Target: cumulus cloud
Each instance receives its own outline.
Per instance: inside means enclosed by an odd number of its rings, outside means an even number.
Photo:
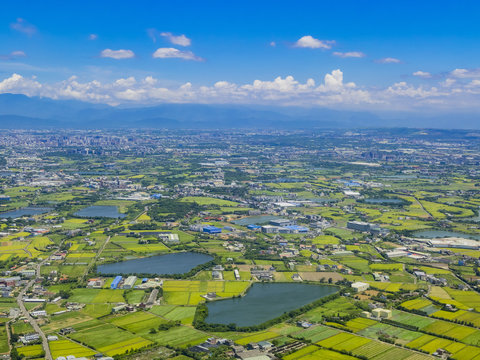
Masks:
[[[478,69],[456,69],[451,72],[450,75],[457,78],[462,78],[466,79],[471,78],[480,78],[480,68],[476,68]]]
[[[135,57],[134,51],[122,49],[116,50],[109,49],[105,49],[100,53],[100,57],[105,58],[122,59],[126,59]]]
[[[211,86],[202,86],[196,87],[187,82],[177,87],[166,87],[161,85],[161,81],[150,76],[139,80],[134,77],[121,78],[109,83],[102,83],[96,80],[81,83],[75,76],[61,82],[50,84],[43,84],[34,79],[25,78],[18,74],[14,74],[0,82],[0,93],[8,92],[25,94],[31,96],[42,96],[56,99],[63,98],[70,98],[87,101],[114,104],[129,102],[163,102],[232,103],[260,103],[290,105],[323,105],[341,103],[349,104],[368,103],[372,102],[368,92],[357,88],[354,83],[344,83],[342,71],[337,69],[324,76],[324,81],[317,85],[314,79],[310,78],[303,83],[297,80],[291,75],[283,77],[279,76],[272,80],[255,80],[250,83],[238,84],[222,80],[215,83]]]
[[[18,74],[14,73],[9,77],[0,82],[0,93],[18,93],[23,94],[29,96],[34,96],[38,94],[42,87],[42,85],[33,78],[25,78]]]
[[[335,41],[331,40],[320,40],[315,38],[310,35],[306,35],[297,40],[295,44],[295,47],[303,48],[322,49],[331,49],[332,47],[335,43]]]
[[[52,83],[44,83],[33,77],[24,77],[16,73],[0,81],[0,93],[18,93],[30,96],[48,97],[54,99],[75,99],[97,103],[106,103],[114,105],[125,103],[145,104],[166,103],[255,104],[285,106],[291,105],[300,106],[326,106],[334,108],[407,110],[412,109],[419,109],[423,111],[429,107],[436,110],[443,109],[449,110],[462,108],[480,110],[480,79],[462,79],[451,77],[434,84],[411,84],[406,81],[398,82],[384,88],[362,86],[345,80],[344,73],[338,68],[315,79],[311,77],[302,82],[291,75],[277,77],[273,79],[257,79],[251,82],[241,83],[230,82],[222,79],[210,85],[195,85],[190,82],[166,86],[164,81],[150,76],[136,78],[132,76],[120,78],[110,82],[101,82],[97,80],[79,81],[77,77],[73,76],[63,81]]]
[[[431,73],[423,71],[419,71],[421,70],[415,72],[414,71],[413,76],[424,78],[430,78],[432,77]]]
[[[375,62],[382,64],[397,64],[402,62],[401,60],[396,58],[390,57],[387,57],[376,60]]]
[[[96,40],[98,39],[98,35],[97,34],[93,34],[93,33],[89,35],[89,40]]]
[[[174,48],[159,48],[152,54],[153,58],[178,58],[186,60],[200,61],[204,60],[200,57],[196,56],[193,52],[189,51],[184,51]]]
[[[30,36],[34,35],[37,31],[37,28],[33,25],[27,22],[25,19],[21,18],[17,18],[16,22],[10,24],[10,28],[14,30]]]
[[[356,51],[351,51],[353,52],[333,52],[333,55],[338,57],[345,58],[361,58],[366,56],[364,53]]]
[[[165,38],[173,44],[182,46],[186,47],[191,45],[191,39],[190,39],[183,34],[181,35],[173,35],[172,33],[168,32],[163,32],[159,34]]]

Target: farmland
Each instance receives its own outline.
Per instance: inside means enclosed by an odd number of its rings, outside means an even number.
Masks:
[[[28,136],[37,148],[0,148],[8,160],[2,184],[2,214],[15,214],[4,217],[0,225],[1,300],[0,353],[10,352],[6,331],[11,329],[13,353],[29,359],[73,356],[92,358],[99,353],[123,360],[160,357],[185,360],[228,359],[251,353],[286,359],[381,360],[428,360],[440,351],[454,360],[480,359],[480,252],[477,214],[480,204],[476,141],[464,134],[452,139],[427,132],[421,135],[407,129],[403,135],[369,129],[362,136],[333,131],[327,133],[229,134],[218,131],[220,141],[214,136],[192,132],[153,132],[128,137],[116,130],[81,135],[92,143],[87,155],[75,136],[68,150],[50,144],[60,134],[39,132]],[[302,296],[315,294],[310,286],[329,291],[302,304]],[[16,310],[21,300],[32,318]],[[266,296],[253,297],[258,287],[270,292]],[[296,303],[301,304],[276,313],[276,307]],[[291,289],[271,297],[273,287]],[[75,215],[84,208],[95,212],[85,217]],[[444,144],[433,154],[430,144],[436,141]],[[210,322],[216,310],[225,321]],[[43,334],[51,341],[27,340]],[[467,156],[459,157],[453,147],[462,149]],[[245,301],[253,301],[245,310],[239,310]],[[111,141],[111,149],[98,144]],[[372,152],[372,138],[378,148]],[[49,184],[46,175],[57,180]]]

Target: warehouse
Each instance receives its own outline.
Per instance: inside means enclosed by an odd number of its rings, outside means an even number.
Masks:
[[[222,229],[211,225],[208,225],[203,227],[203,232],[211,234],[215,234],[223,232],[222,231]]]
[[[111,289],[117,289],[118,286],[122,279],[122,276],[116,276],[112,283],[111,284]]]
[[[123,285],[123,289],[129,289],[133,288],[137,279],[137,277],[135,276],[130,276],[124,281]]]
[[[355,292],[362,292],[368,289],[369,288],[369,284],[368,283],[360,282],[356,282],[351,284],[351,287],[357,291]]]

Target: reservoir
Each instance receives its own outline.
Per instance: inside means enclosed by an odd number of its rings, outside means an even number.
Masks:
[[[205,254],[190,252],[181,252],[179,253],[175,253],[142,258],[100,265],[97,268],[98,273],[105,274],[111,274],[115,275],[136,273],[139,274],[165,275],[182,274],[188,272],[197,266],[211,261],[213,257]]]
[[[285,313],[299,308],[329,295],[336,293],[339,289],[338,287],[325,285],[313,285],[298,283],[254,283],[244,297],[216,301],[208,303],[208,315],[205,322],[215,324],[227,324],[234,323],[240,327],[251,326],[260,324],[277,317]]]
[[[414,238],[415,237],[424,238],[440,238],[453,237],[466,238],[471,239],[480,240],[480,235],[475,235],[458,232],[447,231],[443,230],[423,230],[421,231],[417,231],[413,233]]]
[[[126,215],[119,212],[117,206],[109,206],[96,205],[90,206],[82,209],[74,213],[74,216],[80,217],[93,218],[97,217],[116,218],[122,218],[126,216]]]
[[[0,218],[17,218],[25,216],[30,216],[42,214],[49,212],[53,210],[52,208],[44,207],[26,207],[16,210],[10,211],[3,213],[0,214]]]

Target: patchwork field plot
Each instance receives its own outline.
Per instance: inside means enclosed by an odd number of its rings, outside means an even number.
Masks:
[[[230,297],[238,295],[244,292],[250,285],[250,283],[241,281],[237,282],[219,281],[183,281],[167,280],[164,284],[164,297],[167,303],[173,305],[195,305],[205,300],[200,296],[206,294],[209,292],[216,292],[218,296],[225,297]]]
[[[68,340],[58,340],[49,342],[50,350],[54,359],[58,358],[60,356],[65,356],[72,355],[76,357],[87,357],[92,356],[97,352],[93,350],[72,341]]]
[[[156,329],[160,324],[168,322],[153,314],[146,312],[135,312],[127,315],[116,317],[109,319],[109,322],[121,328],[129,331],[136,334],[146,332],[152,328]]]
[[[123,353],[127,350],[138,349],[150,345],[152,342],[141,337],[136,337],[131,333],[109,324],[102,324],[97,326],[87,328],[69,335],[71,338],[110,356],[112,356]]]

